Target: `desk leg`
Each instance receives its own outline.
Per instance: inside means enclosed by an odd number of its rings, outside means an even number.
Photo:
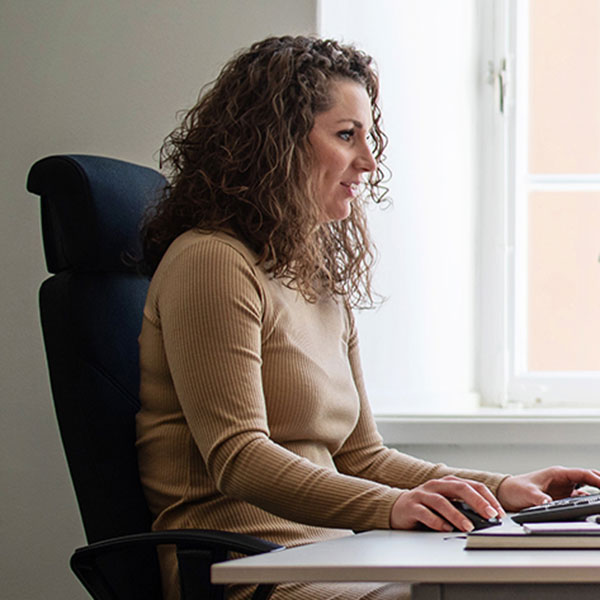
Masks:
[[[600,596],[600,584],[543,584],[521,583],[483,583],[481,584],[413,584],[411,588],[411,600],[548,600],[564,600],[575,596],[578,600],[598,600]]]
[[[411,584],[411,600],[442,600],[442,590],[443,584]]]

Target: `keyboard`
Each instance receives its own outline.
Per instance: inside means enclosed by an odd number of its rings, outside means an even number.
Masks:
[[[570,497],[558,500],[552,501],[543,505],[528,507],[515,514],[511,515],[512,520],[520,524],[524,523],[558,521],[575,521],[582,520],[591,515],[600,515],[600,494],[592,494],[594,495]]]

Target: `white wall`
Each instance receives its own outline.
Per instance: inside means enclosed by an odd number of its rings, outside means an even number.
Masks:
[[[46,275],[40,241],[38,202],[24,189],[28,168],[36,159],[49,154],[69,152],[103,154],[153,166],[161,141],[175,124],[175,112],[194,103],[201,85],[214,78],[220,66],[237,49],[270,34],[309,33],[316,31],[316,0],[103,0],[5,0],[0,11],[0,44],[2,92],[2,136],[0,170],[3,213],[0,225],[2,283],[0,369],[0,461],[1,597],[16,600],[83,598],[88,597],[67,569],[69,554],[84,540],[52,410],[37,311],[37,289]]]

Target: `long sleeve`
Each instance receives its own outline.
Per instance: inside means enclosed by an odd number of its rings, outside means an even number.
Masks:
[[[319,526],[350,528],[379,528],[388,526],[390,509],[398,493],[386,485],[339,473],[328,466],[322,466],[274,441],[271,427],[278,429],[277,418],[270,424],[269,404],[294,401],[287,398],[264,398],[265,360],[271,360],[271,380],[294,378],[297,385],[311,385],[310,379],[303,371],[309,370],[297,348],[279,348],[283,365],[280,373],[272,371],[277,369],[277,356],[265,357],[267,344],[277,334],[278,307],[273,306],[257,270],[239,250],[220,240],[210,239],[190,246],[173,258],[159,279],[156,297],[164,348],[176,394],[188,427],[205,464],[207,473],[220,493],[246,502],[286,519]],[[295,299],[296,309],[314,312],[305,302]],[[313,436],[312,444],[320,451],[320,444],[314,432],[306,431],[307,437]],[[297,395],[298,403],[312,392],[301,389]],[[287,446],[293,447],[295,442],[288,437]],[[280,293],[291,295],[292,291],[286,288]]]

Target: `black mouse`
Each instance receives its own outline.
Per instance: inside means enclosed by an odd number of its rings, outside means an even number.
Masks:
[[[501,520],[496,517],[488,519],[482,516],[472,509],[468,504],[463,501],[457,500],[451,500],[450,502],[458,511],[471,521],[474,530],[482,529],[501,524]],[[431,528],[423,524],[419,524],[418,529],[433,531]],[[458,529],[453,525],[453,531],[458,531]]]
[[[454,500],[450,503],[473,523],[474,530],[482,529],[501,524],[501,520],[497,517],[489,518],[489,519],[482,516],[471,508],[467,503],[458,500]]]

